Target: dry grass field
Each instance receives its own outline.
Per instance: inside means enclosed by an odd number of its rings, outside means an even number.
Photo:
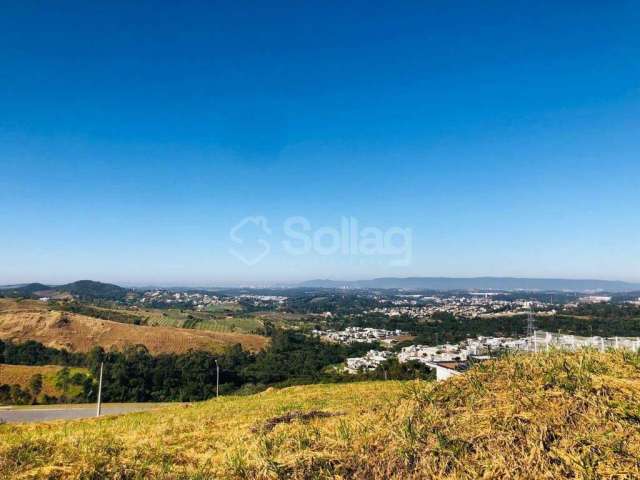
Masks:
[[[0,364],[0,384],[17,385],[24,389],[28,389],[30,380],[35,375],[40,373],[43,377],[43,386],[41,395],[59,396],[64,392],[55,386],[55,376],[64,367],[51,365],[41,366],[12,365],[4,364]],[[71,375],[79,373],[87,374],[88,370],[84,368],[69,367]],[[78,386],[72,385],[70,391],[71,394],[77,393]]]
[[[241,333],[217,332],[189,329],[141,326],[98,319],[78,314],[48,310],[46,304],[36,301],[26,301],[18,302],[14,300],[0,299],[0,339],[21,342],[28,340],[34,340],[54,348],[64,348],[68,350],[85,352],[98,345],[108,349],[121,349],[127,345],[144,344],[152,354],[165,353],[181,353],[191,349],[218,351],[228,345],[239,343],[246,349],[254,351],[261,349],[266,345],[267,339],[261,336]]]
[[[108,418],[61,423],[0,426],[0,477],[10,479],[42,478],[187,479],[228,478],[263,479],[287,478],[398,479],[640,479],[640,356],[621,352],[603,353],[586,351],[572,354],[556,352],[509,357],[477,366],[463,375],[441,383],[409,382],[376,382],[296,387],[269,391],[249,397],[226,397],[197,404]]]

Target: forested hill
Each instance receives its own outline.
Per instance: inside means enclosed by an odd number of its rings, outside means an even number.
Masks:
[[[115,299],[123,298],[127,294],[128,290],[117,285],[87,280],[82,280],[57,287],[56,288],[72,294],[81,298],[92,298]]]
[[[69,294],[81,299],[89,300],[98,299],[119,300],[125,297],[129,290],[117,285],[88,280],[82,280],[62,285],[46,285],[39,283],[35,283],[19,286],[14,286],[0,289],[0,294],[6,296],[20,296],[24,297],[43,296],[55,296]]]
[[[30,284],[14,286],[6,286],[0,287],[0,294],[6,296],[19,296],[28,297],[39,291],[43,291],[51,289],[50,286],[39,283],[30,283]]]

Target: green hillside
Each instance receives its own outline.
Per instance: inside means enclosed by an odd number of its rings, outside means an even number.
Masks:
[[[70,293],[75,296],[81,299],[107,299],[116,300],[124,298],[128,291],[127,289],[111,284],[87,280],[82,280],[56,287],[54,287],[58,290]]]
[[[0,426],[0,474],[7,478],[152,478],[168,479],[241,478],[473,479],[640,478],[640,355],[620,352],[612,353],[584,352],[574,354],[553,352],[531,356],[516,356],[480,365],[463,375],[442,383],[410,382],[380,382],[308,386],[269,391],[249,397],[228,397],[197,404],[111,418],[44,425]]]
[[[0,289],[0,295],[14,297],[18,296],[23,297],[30,297],[37,294],[53,297],[64,294],[70,294],[82,300],[122,300],[126,295],[130,291],[117,285],[87,280],[83,280],[56,286],[50,286],[38,283],[33,283],[17,287]]]
[[[39,283],[32,283],[24,285],[11,287],[6,287],[0,288],[0,294],[4,296],[19,296],[28,297],[32,295],[38,291],[45,291],[50,289],[52,287]]]

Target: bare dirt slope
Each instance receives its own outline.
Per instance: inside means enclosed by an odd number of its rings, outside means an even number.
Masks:
[[[265,346],[267,339],[258,335],[216,332],[177,328],[140,326],[103,320],[82,315],[47,310],[46,305],[39,302],[27,301],[20,302],[0,300],[0,339],[21,342],[28,340],[34,340],[51,347],[64,348],[68,350],[86,352],[96,345],[108,349],[114,348],[119,350],[128,345],[144,344],[152,354],[165,353],[181,353],[190,349],[199,350],[218,351],[226,346],[239,343],[246,349],[256,351]]]

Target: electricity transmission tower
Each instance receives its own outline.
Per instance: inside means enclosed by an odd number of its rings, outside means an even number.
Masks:
[[[535,320],[530,306],[527,319],[527,337],[533,337],[535,334]]]

